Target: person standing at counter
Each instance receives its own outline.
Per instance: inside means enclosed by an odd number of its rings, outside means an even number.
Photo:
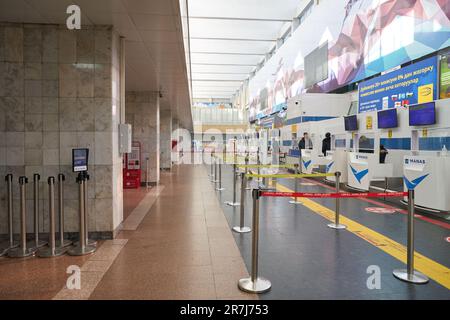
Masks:
[[[298,147],[300,152],[300,156],[302,156],[302,150],[305,149],[312,149],[312,143],[307,132],[305,132],[304,131],[303,136],[299,142]]]
[[[331,150],[331,134],[328,132],[327,132],[324,139],[322,141],[322,152],[325,157],[327,152],[327,151]]]
[[[385,160],[388,153],[388,150],[383,146],[385,145],[380,145],[380,153],[379,157],[380,157],[379,159],[380,163],[385,163]]]

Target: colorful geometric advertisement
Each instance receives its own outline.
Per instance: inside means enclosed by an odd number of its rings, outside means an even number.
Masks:
[[[249,83],[250,109],[255,109],[254,115],[267,114],[258,102],[260,94],[264,88],[268,90],[268,109],[297,95],[305,92],[318,93],[327,93],[349,84],[354,83],[450,46],[450,0],[333,0],[331,4],[313,6],[311,13],[287,41],[264,66]],[[304,86],[304,57],[326,40],[328,44],[328,78],[309,87]],[[430,88],[423,88],[424,92],[428,92]],[[316,30],[323,30],[318,35]]]
[[[431,57],[405,67],[371,79],[359,84],[359,112],[365,112],[400,107],[406,107],[413,104],[428,102],[435,100],[437,96],[437,57]]]
[[[449,52],[442,57],[440,61],[440,99],[443,99],[450,98],[450,52]]]

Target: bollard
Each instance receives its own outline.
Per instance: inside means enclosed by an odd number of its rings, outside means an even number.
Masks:
[[[84,207],[85,218],[84,220],[85,224],[86,244],[90,245],[95,247],[97,245],[97,241],[88,238],[89,231],[89,227],[88,229],[89,223],[89,219],[88,198],[88,182],[90,178],[89,174],[86,173],[86,178],[84,182],[84,199],[85,199],[84,203],[85,209]]]
[[[85,185],[86,173],[82,172],[77,177],[76,181],[79,185],[79,240],[77,246],[69,250],[67,254],[76,256],[85,255],[94,252],[96,248],[86,243],[86,239],[85,220],[86,219],[85,212],[85,193],[84,189]]]
[[[238,206],[241,204],[237,202],[236,201],[236,185],[237,181],[236,176],[236,165],[234,162],[233,167],[233,199],[234,200],[225,202],[225,204],[229,205],[230,206]]]
[[[393,274],[397,279],[411,283],[418,284],[424,284],[429,281],[428,277],[423,274],[419,272],[414,270],[414,251],[415,253],[414,244],[414,190],[409,188],[408,193],[408,215],[407,254],[407,269],[397,269],[393,271]]]
[[[34,174],[33,178],[34,194],[33,193],[34,199],[34,234],[35,232],[34,247],[36,248],[40,248],[46,245],[48,243],[39,239],[39,187],[40,175],[38,174]]]
[[[7,199],[8,221],[8,235],[9,241],[7,245],[7,247],[3,248],[0,249],[0,257],[7,254],[10,249],[17,248],[18,244],[14,242],[13,219],[13,187],[12,189],[13,175],[8,173],[5,177],[5,181],[7,182]]]
[[[214,183],[215,181],[215,165],[216,161],[215,154],[213,151],[211,154],[211,179],[210,181]]]
[[[244,172],[242,173],[241,174],[241,195],[240,204],[241,202],[240,211],[240,226],[236,226],[232,228],[232,230],[238,233],[246,233],[251,231],[251,228],[249,227],[244,226],[245,222],[245,209],[246,189],[246,173]]]
[[[215,189],[218,191],[222,191],[225,189],[222,186],[222,170],[221,166],[222,164],[220,160],[219,161],[218,165],[219,169],[219,173],[218,176],[219,174],[218,182],[219,184],[217,188]]]
[[[295,198],[292,200],[288,202],[291,204],[302,204],[302,202],[298,199],[300,198]],[[298,178],[294,178],[294,185],[295,193],[299,192],[298,191]],[[295,174],[299,174],[299,166],[298,164],[294,164],[294,170]]]
[[[245,159],[245,174],[248,174],[248,167],[247,167],[249,163],[249,153],[247,153]],[[244,189],[249,190],[253,189],[252,188],[248,186],[247,179],[246,180],[246,188]]]
[[[253,223],[252,246],[252,261],[251,276],[248,278],[243,278],[238,281],[238,286],[240,290],[251,293],[260,293],[267,292],[271,287],[270,281],[264,278],[258,276],[258,258],[259,224],[259,200],[261,193],[261,189],[252,189],[253,207]]]
[[[210,175],[209,175],[212,179],[213,175],[213,154],[211,151],[210,156]]]
[[[339,223],[340,213],[340,198],[336,198],[335,201],[335,222],[333,223],[328,224],[328,227],[335,229],[346,229],[347,227],[348,226]],[[340,177],[341,173],[339,172],[335,172],[336,194],[340,192]]]
[[[36,248],[27,248],[27,243],[26,220],[26,185],[28,182],[28,178],[24,176],[19,177],[20,193],[20,209],[21,213],[20,218],[20,236],[21,238],[19,247],[8,251],[8,257],[19,258],[32,256],[36,253]]]
[[[56,234],[55,227],[55,196],[54,191],[55,177],[48,177],[49,193],[49,247],[39,249],[37,255],[42,258],[54,257],[63,255],[67,250],[67,248],[61,247],[57,248],[56,245],[55,232]]]
[[[60,247],[66,247],[71,245],[72,241],[65,239],[64,238],[64,187],[65,175],[60,173],[58,176],[58,188],[59,218],[59,239],[56,244]]]

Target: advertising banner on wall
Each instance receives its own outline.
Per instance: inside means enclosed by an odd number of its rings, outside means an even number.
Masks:
[[[431,57],[405,67],[360,83],[359,86],[359,104],[358,113],[385,109],[406,106],[418,103],[430,102],[436,99],[437,95],[437,57]]]
[[[440,99],[443,99],[450,98],[450,51],[443,56],[442,57],[440,61]]]

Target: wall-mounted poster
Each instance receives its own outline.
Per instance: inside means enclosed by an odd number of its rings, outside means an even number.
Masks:
[[[450,98],[450,52],[445,53],[447,54],[442,55],[440,62],[440,99]]]
[[[414,104],[428,102],[435,100],[437,96],[437,57],[431,57],[405,67],[360,83],[359,86],[359,112],[365,112],[400,107],[405,107]]]

